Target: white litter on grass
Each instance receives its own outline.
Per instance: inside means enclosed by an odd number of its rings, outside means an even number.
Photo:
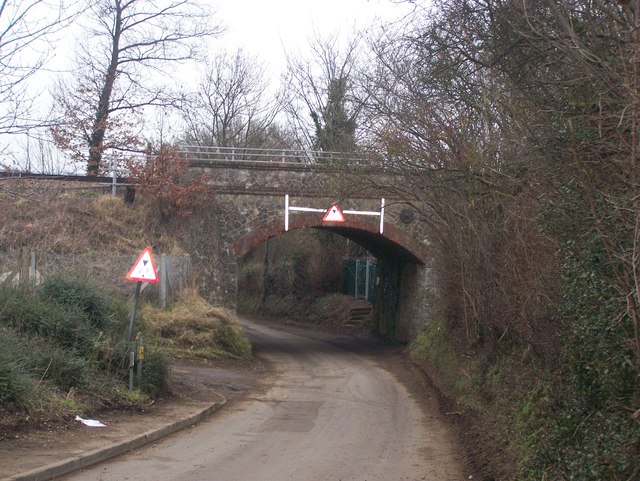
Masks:
[[[76,416],[74,420],[79,421],[83,424],[90,427],[106,427],[106,425],[96,420],[84,419],[79,416]]]

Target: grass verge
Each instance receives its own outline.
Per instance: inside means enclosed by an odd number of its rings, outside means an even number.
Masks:
[[[246,360],[251,359],[251,346],[242,329],[235,321],[234,313],[219,307],[210,306],[195,290],[185,290],[179,295],[178,302],[165,311],[148,304],[144,305],[141,309],[143,319],[145,323],[146,335],[150,336],[150,340],[168,352],[174,359],[213,359],[228,358]]]

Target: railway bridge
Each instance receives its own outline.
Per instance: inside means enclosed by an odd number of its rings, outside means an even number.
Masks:
[[[210,300],[235,309],[237,300],[238,261],[254,247],[287,231],[312,228],[326,230],[343,236],[362,246],[378,259],[380,288],[374,306],[376,324],[381,333],[397,340],[408,340],[427,319],[429,291],[429,261],[427,233],[408,205],[394,195],[394,178],[379,165],[336,153],[253,149],[182,147],[182,152],[189,160],[191,173],[205,173],[217,196],[211,204],[197,212],[190,226],[194,231],[191,254],[200,267],[202,290],[209,293]]]

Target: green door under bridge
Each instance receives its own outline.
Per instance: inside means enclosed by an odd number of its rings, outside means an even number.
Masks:
[[[351,295],[356,299],[364,299],[373,303],[377,273],[377,264],[375,258],[346,258],[343,263],[344,269],[344,293]]]

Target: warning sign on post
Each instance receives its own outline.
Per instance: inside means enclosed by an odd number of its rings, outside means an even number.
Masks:
[[[345,218],[340,208],[337,203],[333,203],[329,209],[327,210],[323,219],[323,222],[345,222]]]
[[[156,268],[153,259],[152,252],[150,247],[146,247],[139,257],[138,259],[126,276],[126,279],[130,281],[157,283],[159,280]]]

